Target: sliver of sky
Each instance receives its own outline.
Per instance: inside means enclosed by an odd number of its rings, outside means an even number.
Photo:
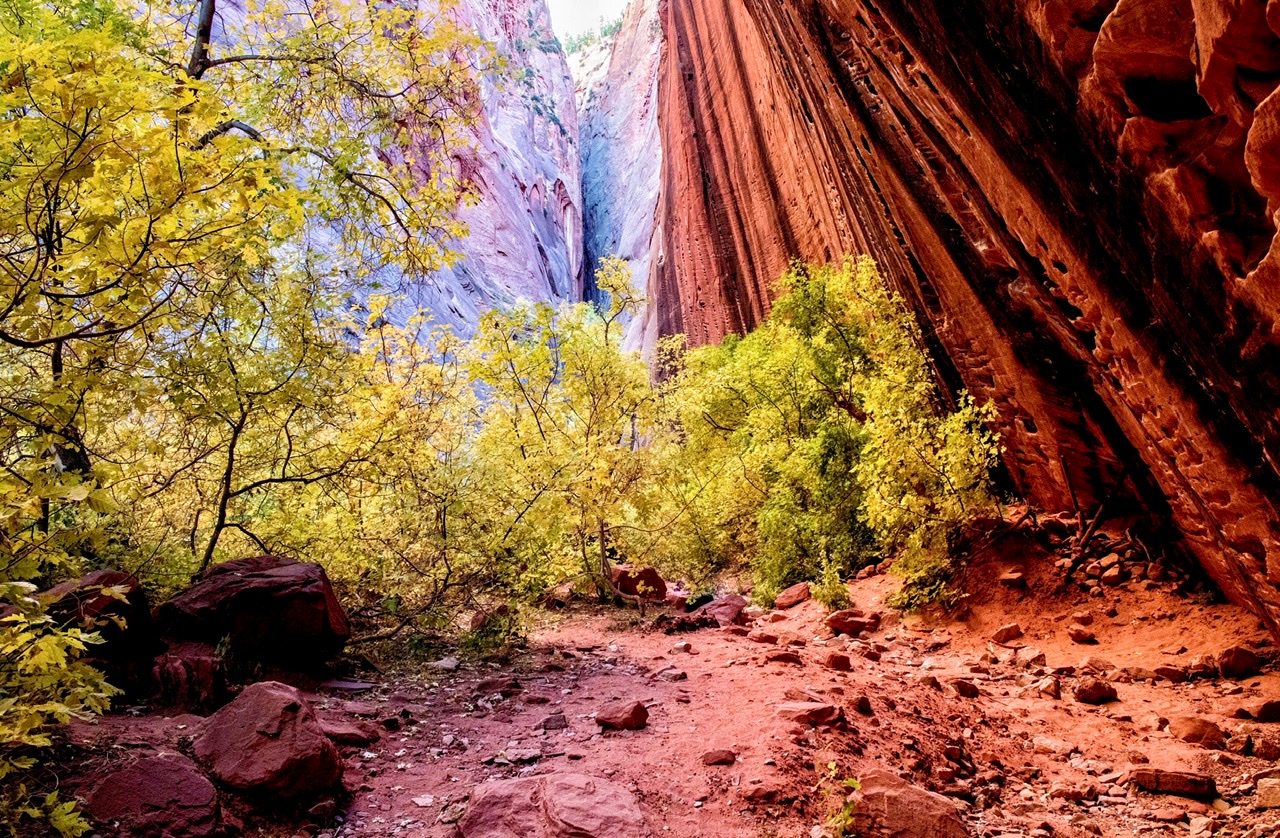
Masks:
[[[548,0],[553,25],[557,34],[562,38],[580,34],[588,30],[599,28],[602,19],[609,21],[620,17],[629,0]]]

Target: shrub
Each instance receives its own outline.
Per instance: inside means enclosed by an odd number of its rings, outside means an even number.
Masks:
[[[999,453],[998,439],[986,426],[994,414],[963,393],[952,410],[943,407],[917,325],[902,300],[890,292],[872,260],[865,258],[823,268],[796,264],[780,279],[779,294],[769,317],[751,335],[728,338],[719,345],[684,351],[677,343],[664,345],[662,362],[671,375],[663,405],[678,440],[670,459],[669,500],[685,514],[672,514],[678,536],[669,542],[677,567],[704,563],[709,571],[727,566],[744,554],[754,574],[756,600],[768,604],[780,590],[799,580],[812,580],[832,604],[840,602],[842,589],[839,581],[866,564],[894,554],[905,584],[898,603],[911,607],[949,598],[949,544],[976,515],[992,506],[988,477]]]

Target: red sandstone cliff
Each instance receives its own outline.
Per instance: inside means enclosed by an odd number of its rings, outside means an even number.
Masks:
[[[1280,406],[1280,255],[1275,216],[1280,201],[1280,0],[984,0],[663,0],[661,15],[666,45],[659,90],[663,167],[658,221],[664,241],[652,278],[661,329],[702,343],[755,324],[769,307],[769,284],[793,255],[817,261],[868,251],[917,310],[941,362],[940,377],[953,391],[964,387],[999,404],[1011,478],[1026,497],[1052,509],[1107,502],[1119,514],[1138,502],[1171,527],[1227,593],[1280,627]]]

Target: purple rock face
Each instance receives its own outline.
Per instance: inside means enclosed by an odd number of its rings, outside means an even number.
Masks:
[[[471,133],[472,148],[459,148],[454,157],[459,171],[477,200],[461,209],[460,217],[469,227],[469,237],[454,244],[462,259],[417,289],[418,301],[433,311],[439,320],[467,332],[487,309],[519,300],[573,302],[582,299],[582,265],[583,217],[578,128],[573,79],[554,33],[545,0],[461,0],[456,13],[461,24],[495,46],[497,53],[508,60],[508,79],[483,78],[479,86],[484,111]]]
[[[575,302],[582,298],[583,217],[578,128],[573,82],[562,50],[553,30],[545,0],[459,0],[451,15],[462,30],[476,34],[505,60],[505,75],[480,74],[477,80],[480,111],[477,121],[450,148],[453,169],[468,196],[457,211],[470,233],[447,246],[460,257],[454,265],[407,284],[411,305],[429,310],[436,321],[468,335],[484,311],[518,301]],[[239,0],[219,0],[213,38],[218,50],[234,51],[244,36],[244,4]],[[439,143],[433,132],[415,135],[410,127],[410,144],[420,151]],[[438,9],[439,0],[421,0],[417,4],[427,27]],[[375,147],[377,155],[395,160],[401,152]],[[395,284],[397,277],[381,275],[378,280]]]

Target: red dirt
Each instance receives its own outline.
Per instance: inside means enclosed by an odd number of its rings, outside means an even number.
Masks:
[[[1239,706],[1280,695],[1280,674],[1271,672],[1241,681],[1202,680],[1180,685],[1132,681],[1118,670],[1181,664],[1239,643],[1270,646],[1256,619],[1235,606],[1198,604],[1155,585],[1109,589],[1104,597],[1050,594],[1054,579],[1030,577],[1031,593],[1003,588],[994,581],[1009,563],[996,561],[973,572],[967,583],[975,593],[965,620],[900,619],[881,604],[897,583],[885,575],[850,583],[854,606],[885,614],[884,626],[864,641],[832,636],[822,623],[825,611],[814,601],[762,617],[779,645],[755,643],[724,629],[665,636],[621,611],[578,612],[533,631],[529,651],[509,666],[466,665],[456,673],[425,669],[392,678],[362,694],[327,692],[314,695],[316,713],[331,720],[372,720],[382,731],[381,741],[363,748],[344,748],[350,797],[341,826],[315,825],[296,834],[312,836],[451,836],[471,789],[488,779],[567,771],[609,778],[636,793],[652,834],[679,836],[803,836],[842,805],[836,782],[875,765],[908,775],[914,783],[973,803],[965,817],[979,835],[1186,835],[1185,818],[1212,814],[1227,835],[1271,835],[1280,818],[1252,807],[1252,776],[1277,763],[1235,753],[1247,727],[1280,740],[1280,728],[1230,718]],[[1107,660],[1120,701],[1094,708],[1070,697],[1076,678],[1063,672],[1061,701],[1041,696],[1032,685],[1041,679],[1006,663],[1015,647],[1043,650],[1049,668],[1079,666],[1089,657]],[[1130,790],[1116,773],[1146,759],[1156,766],[1212,774],[1231,809],[1222,814],[1206,803]],[[182,731],[149,717],[116,716],[77,730],[77,740],[97,756],[165,739],[172,748]],[[1228,751],[1212,751],[1174,739],[1160,722],[1172,716],[1198,716],[1216,723],[1228,734]],[[776,706],[789,700],[839,704],[848,720],[845,727],[807,729],[777,717]],[[649,708],[647,728],[601,735],[592,713],[615,700],[640,700]],[[1098,645],[1080,646],[1066,636],[1072,613],[1090,611]],[[1025,635],[1004,646],[988,640],[998,627],[1017,621]],[[704,766],[703,754],[725,748],[738,754],[732,766]],[[849,654],[853,671],[836,672],[821,663],[832,650]],[[1082,803],[1049,797],[1087,789],[1093,783],[1104,796]],[[803,663],[766,662],[766,656],[787,646]],[[559,711],[569,728],[543,732],[537,724]],[[961,678],[979,689],[977,699],[960,696],[952,683]],[[514,677],[519,689],[498,682],[479,696],[478,682]],[[685,680],[666,680],[668,666],[687,674]],[[1079,751],[1073,758],[1052,752],[1069,745]],[[870,648],[882,652],[878,662],[863,656]],[[874,715],[857,712],[865,696]],[[691,652],[674,651],[679,641],[688,641]]]

